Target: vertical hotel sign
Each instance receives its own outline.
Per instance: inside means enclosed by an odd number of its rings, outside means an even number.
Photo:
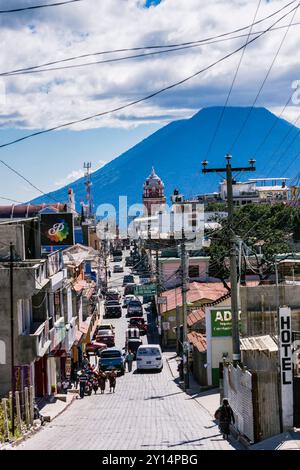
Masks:
[[[288,307],[281,307],[279,310],[279,328],[280,362],[281,384],[282,419],[283,431],[287,431],[293,427],[293,377],[292,354],[292,341],[291,318],[291,309]]]

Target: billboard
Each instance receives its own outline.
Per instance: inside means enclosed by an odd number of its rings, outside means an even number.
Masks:
[[[226,337],[232,335],[232,315],[230,309],[211,309],[210,314],[211,312],[211,336],[216,337]],[[241,312],[239,312],[239,321],[241,316]]]
[[[46,214],[41,214],[40,218],[40,222],[41,244],[42,246],[53,247],[53,246],[62,248],[74,244],[74,227],[73,214],[69,213],[48,213]]]

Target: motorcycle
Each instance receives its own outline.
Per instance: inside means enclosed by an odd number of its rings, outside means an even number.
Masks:
[[[93,388],[92,380],[90,379],[89,378],[86,382],[85,387],[85,394],[89,396],[92,394]]]

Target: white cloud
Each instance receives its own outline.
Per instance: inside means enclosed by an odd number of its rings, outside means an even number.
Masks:
[[[71,183],[84,176],[84,171],[80,169],[81,170],[74,170],[65,177],[54,183],[54,186],[59,187],[65,186]]]
[[[170,43],[194,40],[232,30],[250,23],[257,6],[257,0],[216,0],[208,2],[204,0],[165,0],[155,7],[145,9],[141,0],[88,0],[74,5],[47,9],[15,15],[2,15],[0,20],[2,49],[0,72],[81,54],[117,48],[134,47],[147,44]],[[28,128],[46,128],[101,112],[129,102],[182,79],[221,57],[243,43],[246,38],[145,59],[46,73],[5,78],[6,100],[1,103],[1,114],[13,116],[9,119],[0,116],[0,126]],[[239,57],[235,56],[202,75],[160,96],[122,112],[102,117],[73,127],[74,130],[99,127],[123,127],[136,126],[141,122],[166,121],[191,115],[202,106],[224,103]],[[285,30],[280,30],[263,37],[247,49],[230,102],[236,105],[250,105],[271,62]],[[297,74],[297,45],[300,39],[300,27],[296,26],[291,28],[268,81],[257,104],[280,111],[291,92],[291,82],[300,78]],[[258,14],[259,19],[287,4],[285,0],[275,0],[271,2],[263,1]],[[260,25],[259,30],[275,21],[279,16]],[[5,8],[6,0],[0,0],[0,8]],[[289,18],[279,24],[288,24]],[[37,2],[28,0],[28,4]],[[300,18],[298,13],[294,21]]]

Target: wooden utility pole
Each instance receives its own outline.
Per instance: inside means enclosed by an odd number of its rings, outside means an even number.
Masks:
[[[240,362],[241,357],[240,350],[239,327],[239,309],[238,300],[237,277],[237,267],[236,244],[237,240],[233,228],[233,213],[234,209],[233,202],[233,183],[232,172],[239,172],[253,171],[257,170],[254,166],[255,162],[253,159],[249,160],[250,167],[239,167],[233,168],[230,163],[232,156],[227,154],[225,158],[227,162],[226,168],[212,168],[210,169],[206,168],[208,164],[206,160],[202,162],[203,167],[202,172],[205,173],[226,173],[227,187],[228,222],[229,227],[230,247],[230,272],[231,294],[232,329],[233,355],[233,364],[236,365]]]

